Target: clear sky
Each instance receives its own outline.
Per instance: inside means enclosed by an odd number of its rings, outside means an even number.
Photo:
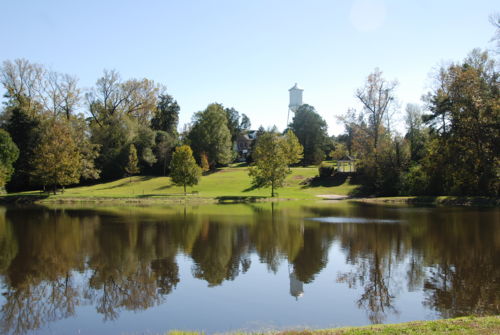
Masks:
[[[475,47],[492,48],[493,27],[488,20],[489,15],[500,10],[500,2],[491,0],[300,0],[258,0],[98,1],[2,0],[0,6],[0,61],[21,58],[43,64],[56,71],[76,75],[80,80],[80,87],[92,87],[104,69],[117,69],[124,79],[145,77],[164,84],[181,106],[180,125],[190,121],[192,114],[212,102],[219,102],[249,116],[253,127],[277,125],[281,129],[285,127],[288,102],[288,90],[296,81],[304,91],[304,102],[313,105],[328,123],[330,134],[337,134],[343,129],[336,123],[335,116],[344,113],[348,107],[360,107],[354,96],[355,89],[362,86],[367,75],[379,66],[387,79],[398,79],[397,96],[402,107],[409,102],[418,102],[430,85],[429,73],[444,61],[461,60]]]

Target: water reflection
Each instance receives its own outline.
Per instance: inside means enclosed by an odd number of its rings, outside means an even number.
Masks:
[[[271,273],[276,273],[282,264],[288,266],[288,287],[283,287],[295,300],[305,294],[304,284],[312,284],[332,257],[340,258],[348,270],[338,270],[333,282],[352,291],[354,303],[364,311],[371,323],[385,322],[387,316],[412,306],[395,307],[398,297],[409,292],[424,292],[423,305],[443,317],[500,313],[500,214],[499,210],[390,208],[379,206],[342,203],[319,205],[271,204],[202,206],[195,207],[67,209],[27,208],[4,208],[0,213],[0,277],[3,295],[0,319],[2,333],[20,334],[72,316],[78,317],[78,306],[93,306],[104,320],[116,320],[122,311],[137,311],[149,309],[168,302],[168,297],[180,283],[178,255],[184,255],[192,261],[192,276],[205,281],[209,287],[223,286],[226,281],[233,281],[252,267],[252,255],[256,255]],[[338,243],[341,252],[332,256],[330,252],[333,243]],[[337,224],[329,218],[342,218],[342,224]],[[265,277],[254,286],[265,285]],[[308,220],[312,217],[328,219]]]

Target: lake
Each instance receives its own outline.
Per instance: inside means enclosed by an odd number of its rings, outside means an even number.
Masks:
[[[242,330],[251,331],[303,327],[317,328],[424,320],[470,315],[500,314],[500,208],[411,207],[323,201],[186,206],[114,207],[0,207],[0,334],[162,334],[171,329],[198,330],[210,333]]]

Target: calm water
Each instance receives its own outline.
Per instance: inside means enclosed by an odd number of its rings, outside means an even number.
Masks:
[[[393,207],[340,202],[300,204],[290,202],[281,204],[219,205],[176,207],[24,208],[0,208],[0,334],[159,334],[171,329],[202,330],[208,333],[241,330],[261,330],[297,327],[327,327],[441,318],[473,314],[500,314],[500,209]]]

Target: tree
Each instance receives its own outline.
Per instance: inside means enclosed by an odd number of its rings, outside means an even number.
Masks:
[[[34,156],[32,159],[32,168],[31,175],[32,179],[35,183],[44,187],[48,186],[52,188],[55,195],[58,187],[78,183],[80,178],[81,156],[71,133],[71,129],[67,122],[51,119],[43,123],[40,130],[39,141],[34,150]]]
[[[202,170],[202,172],[206,172],[210,170],[210,169],[207,156],[205,153],[202,153],[200,159],[201,166]]]
[[[32,109],[33,105],[39,100],[38,97],[43,90],[44,84],[45,69],[41,65],[32,63],[25,59],[17,59],[12,62],[7,60],[3,62],[3,65],[0,69],[0,81],[6,90],[6,97],[11,101],[11,105],[23,106],[30,111],[36,111],[36,109]]]
[[[290,128],[296,135],[304,149],[304,156],[303,163],[304,165],[311,164],[319,164],[324,159],[325,151],[328,140],[327,125],[323,118],[320,116],[312,106],[305,104],[298,108],[290,125]]]
[[[282,139],[284,142],[285,151],[287,155],[287,159],[289,164],[294,164],[299,162],[303,159],[304,153],[304,149],[299,140],[292,130],[288,129]]]
[[[263,187],[271,187],[271,196],[274,197],[276,188],[283,187],[286,176],[291,173],[289,165],[299,162],[302,157],[302,147],[291,130],[289,130],[286,135],[282,136],[273,131],[266,132],[258,138],[252,156],[254,160],[254,164],[250,167],[249,172],[253,185],[258,188]]]
[[[228,124],[225,110],[222,105],[214,103],[209,105],[204,111],[196,113],[193,118],[193,124],[188,136],[192,148],[196,156],[200,157],[203,152],[207,154],[210,166],[213,170],[218,163],[224,165],[230,163],[233,157],[232,148],[231,135],[227,125]]]
[[[39,118],[34,115],[34,113],[29,111],[27,102],[20,105],[17,104],[6,108],[5,113],[10,116],[6,122],[5,128],[12,138],[19,150],[19,157],[14,164],[14,172],[10,181],[7,185],[8,191],[17,191],[29,189],[32,168],[32,160],[35,150],[40,122]]]
[[[137,133],[137,123],[128,116],[113,116],[102,120],[100,125],[93,119],[90,124],[91,134],[91,142],[100,145],[100,154],[96,161],[97,168],[101,171],[101,175],[103,179],[114,179],[123,177],[125,172],[124,167],[127,163],[130,143],[134,143]]]
[[[151,121],[151,125],[152,129],[157,130],[164,131],[170,134],[177,134],[177,128],[179,120],[179,114],[180,108],[176,100],[174,100],[172,96],[167,94],[160,94],[158,98],[158,102],[155,111],[155,113]]]
[[[140,173],[140,168],[139,170],[138,162],[137,151],[133,143],[129,147],[129,151],[127,167],[126,165],[125,169],[126,173],[130,176],[130,180],[131,182],[131,177],[136,174]]]
[[[0,191],[4,191],[5,184],[9,181],[14,171],[13,164],[19,157],[19,150],[8,133],[4,130],[0,128]]]
[[[420,160],[425,154],[424,150],[425,146],[425,135],[423,127],[423,114],[420,107],[415,104],[407,104],[406,109],[405,121],[407,130],[406,138],[408,139],[410,146],[410,150],[411,160],[416,162]]]
[[[98,144],[92,143],[90,135],[89,126],[83,115],[76,115],[74,116],[70,116],[69,120],[72,131],[72,135],[79,151],[81,158],[81,165],[80,174],[82,180],[95,180],[99,178],[101,171],[96,166],[96,160],[99,156],[99,150],[101,146]]]
[[[341,142],[339,142],[335,144],[335,149],[329,153],[330,157],[335,160],[339,160],[343,158],[348,155],[348,152],[345,144]]]
[[[389,82],[382,77],[382,73],[377,67],[375,71],[368,76],[364,87],[358,89],[355,95],[363,105],[363,114],[366,118],[373,148],[376,152],[379,143],[380,137],[383,131],[383,123],[385,116],[386,118],[395,99],[394,95],[394,91],[397,85],[397,81]]]
[[[227,126],[231,135],[231,141],[233,144],[234,140],[235,142],[237,137],[240,132],[240,116],[238,111],[234,108],[225,108],[224,110],[226,114],[227,122]]]
[[[155,146],[155,139],[156,133],[150,127],[143,125],[139,125],[137,129],[137,134],[134,140],[134,144],[138,152],[139,161],[143,171],[146,168],[150,168],[155,162],[156,164],[157,159],[153,153],[153,149]]]
[[[170,175],[173,183],[179,186],[183,186],[184,190],[184,194],[186,195],[186,186],[192,186],[198,184],[199,180],[201,176],[201,168],[197,165],[195,160],[193,156],[193,152],[190,147],[186,145],[183,145],[176,148],[175,152],[173,153],[172,160],[170,165],[171,173]]]
[[[172,153],[178,141],[177,134],[171,134],[164,131],[158,130],[156,133],[155,142],[154,153],[157,159],[155,166],[156,171],[160,170],[159,174],[165,176],[167,173],[167,169],[169,165]]]
[[[437,84],[433,91],[428,94],[428,106],[431,113],[426,115],[426,120],[433,131],[432,136],[423,165],[425,172],[432,180],[429,184],[435,187],[434,193],[499,196],[500,190],[500,182],[498,176],[500,169],[500,134],[499,130],[500,110],[500,91],[498,85],[499,74],[497,65],[488,53],[476,49],[461,63],[449,65],[440,69],[437,75]],[[445,118],[442,123],[434,121]]]
[[[95,122],[101,126],[103,121],[108,118],[126,115],[136,120],[140,124],[149,124],[152,118],[157,105],[157,100],[158,96],[165,88],[151,80],[145,78],[140,80],[136,79],[130,79],[123,82],[118,72],[105,70],[103,76],[97,80],[96,85],[93,89],[86,93],[87,104],[90,112]]]
[[[242,114],[241,119],[240,125],[239,128],[240,128],[240,132],[245,130],[249,130],[251,127],[251,122],[249,118],[246,114]]]

